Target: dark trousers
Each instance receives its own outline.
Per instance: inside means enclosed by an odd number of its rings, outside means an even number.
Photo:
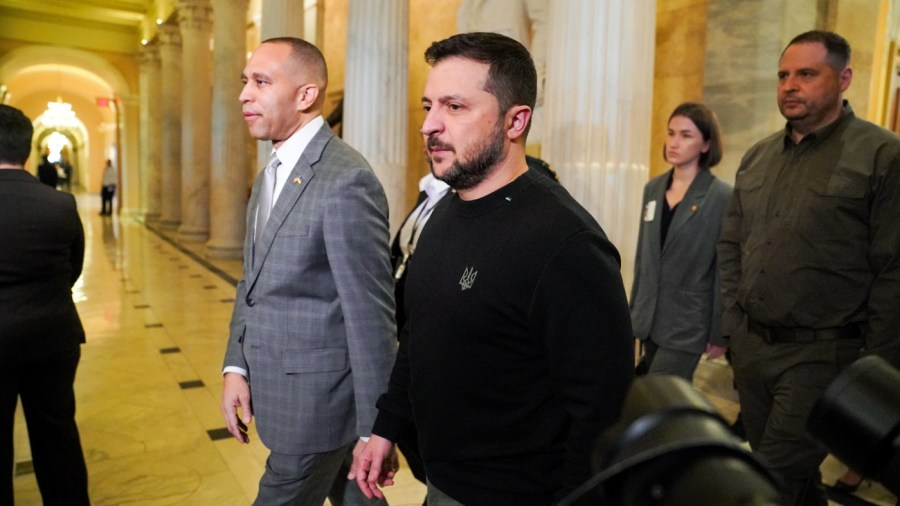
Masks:
[[[89,505],[86,468],[75,418],[75,400],[73,386],[77,366],[80,356],[80,349],[76,347],[74,351],[27,364],[10,364],[0,369],[0,474],[0,505],[13,505],[13,428],[17,399],[21,398],[30,444],[34,470],[44,505]]]
[[[101,201],[102,206],[101,210],[101,214],[107,215],[111,215],[113,210],[113,199],[115,194],[116,186],[114,185],[110,185],[106,186],[103,186],[101,190]]]
[[[862,346],[862,339],[848,339],[826,340],[807,343],[769,342],[748,330],[731,338],[731,350],[735,381],[739,394],[744,425],[751,448],[780,480],[786,505],[826,506],[827,502],[819,468],[827,453],[824,448],[812,440],[806,429],[806,424],[814,404],[841,370],[856,359]]]

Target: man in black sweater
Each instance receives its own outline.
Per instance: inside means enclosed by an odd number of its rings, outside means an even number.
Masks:
[[[428,481],[428,504],[540,505],[554,502],[589,478],[592,441],[618,418],[633,372],[632,334],[617,252],[595,220],[559,184],[527,168],[524,150],[536,89],[535,67],[525,47],[506,36],[471,32],[434,43],[425,54],[431,67],[423,99],[426,117],[422,130],[433,173],[457,191],[438,203],[409,263],[406,298],[409,336],[401,345],[387,393],[378,401],[379,413],[370,442],[357,457],[351,475],[367,495],[382,496],[378,486],[391,485],[395,468],[393,443],[411,423],[416,425]]]

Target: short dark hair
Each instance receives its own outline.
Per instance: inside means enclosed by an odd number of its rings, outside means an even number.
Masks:
[[[668,122],[677,116],[685,117],[692,121],[700,132],[704,141],[709,143],[709,148],[706,153],[701,153],[698,164],[703,169],[709,169],[717,165],[721,160],[723,152],[722,141],[719,124],[713,112],[705,105],[698,103],[686,102],[677,106],[670,116]],[[667,161],[665,144],[663,150],[663,156]]]
[[[23,165],[30,155],[33,132],[33,125],[21,110],[4,104],[0,104],[0,162],[19,165]]]
[[[791,40],[782,53],[782,57],[789,46],[798,44],[820,43],[827,49],[827,60],[830,66],[840,71],[847,67],[850,61],[851,55],[851,48],[847,40],[840,35],[829,31],[813,30],[798,35]]]
[[[505,114],[514,105],[527,105],[534,110],[537,93],[537,75],[533,59],[525,46],[510,37],[494,33],[484,32],[474,32],[455,35],[440,41],[433,42],[425,52],[425,60],[431,67],[445,58],[459,57],[490,65],[484,89],[497,98],[501,114]]]
[[[300,38],[284,36],[266,39],[261,43],[282,43],[291,46],[291,53],[298,61],[302,67],[310,71],[314,77],[322,80],[320,92],[320,98],[324,98],[328,80],[328,75],[326,62],[324,57],[320,50],[313,44]]]

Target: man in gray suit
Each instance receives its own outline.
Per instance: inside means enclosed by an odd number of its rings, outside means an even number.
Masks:
[[[255,504],[322,504],[342,463],[354,446],[370,434],[376,412],[375,401],[386,386],[396,349],[393,290],[388,243],[387,201],[380,183],[362,156],[333,135],[321,115],[327,81],[325,59],[316,47],[295,37],[265,40],[254,52],[241,76],[245,85],[239,99],[252,137],[274,142],[269,166],[256,179],[248,206],[244,259],[244,279],[239,281],[225,360],[222,411],[229,430],[240,442],[247,443],[247,425],[256,414],[258,434],[270,452]]]

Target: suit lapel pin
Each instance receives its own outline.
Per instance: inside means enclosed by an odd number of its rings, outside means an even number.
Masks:
[[[698,206],[696,204],[692,204],[691,208],[690,208],[692,212],[696,212],[698,210]]]
[[[293,180],[293,182],[299,185],[302,184],[302,180],[298,177],[295,177]]]

